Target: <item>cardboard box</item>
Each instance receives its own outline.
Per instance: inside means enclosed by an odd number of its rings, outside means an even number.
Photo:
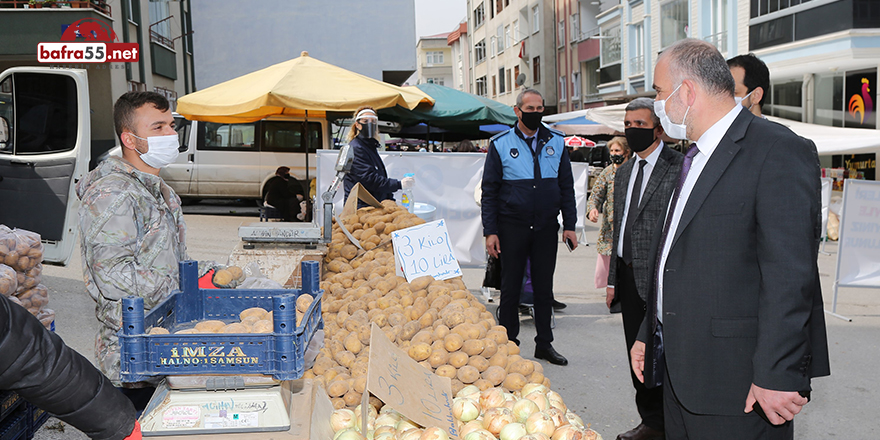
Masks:
[[[301,261],[318,261],[323,267],[323,258],[327,253],[327,245],[318,245],[313,249],[307,249],[304,244],[290,243],[251,243],[239,242],[231,254],[228,261],[230,265],[235,265],[243,268],[254,261],[260,266],[263,275],[287,288],[299,288],[301,284]]]
[[[305,379],[284,382],[282,387],[285,399],[290,399],[290,420],[291,428],[285,432],[264,432],[224,434],[187,435],[152,437],[157,439],[168,440],[299,440],[332,439],[334,434],[330,426],[330,417],[333,412],[333,408],[328,396],[320,380]]]

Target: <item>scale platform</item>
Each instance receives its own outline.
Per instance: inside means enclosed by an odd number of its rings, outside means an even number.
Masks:
[[[270,378],[231,376],[227,377],[221,376],[205,377],[180,377],[177,384],[174,378],[163,380],[157,388],[139,421],[144,436],[159,436],[286,431],[290,430],[290,398],[284,398],[281,383]]]
[[[248,242],[293,243],[320,243],[322,239],[321,229],[316,223],[292,222],[253,222],[243,224],[239,226],[239,235],[242,240]]]

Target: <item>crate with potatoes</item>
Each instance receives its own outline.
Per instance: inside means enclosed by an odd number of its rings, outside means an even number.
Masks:
[[[55,311],[46,307],[49,301],[47,288],[41,283],[43,251],[40,235],[36,233],[20,229],[12,229],[0,224],[0,293],[12,302],[25,308],[33,315],[38,318],[47,329],[54,330]]]
[[[366,385],[369,360],[371,323],[375,323],[392,342],[425,368],[437,375],[450,378],[455,398],[452,409],[461,439],[593,439],[602,438],[567,407],[562,397],[552,389],[540,363],[520,356],[519,346],[508,340],[506,329],[496,323],[494,316],[468,289],[460,277],[438,281],[427,275],[409,282],[396,274],[390,232],[425,222],[392,201],[383,201],[381,207],[367,207],[341,217],[341,222],[361,246],[355,246],[335,223],[322,282],[325,343],[312,367],[302,376],[322,381],[336,411],[330,420],[338,440],[371,438],[376,439],[447,439],[448,435],[436,427],[416,425],[371,395],[368,421],[361,420],[360,404]]]
[[[198,283],[198,263],[194,261],[180,262],[180,290],[145,314],[142,298],[130,297],[123,299],[123,327],[120,333],[122,382],[139,382],[154,376],[182,375],[247,374],[269,375],[278,380],[297,379],[303,375],[305,350],[316,332],[323,327],[321,310],[323,292],[319,287],[319,270],[317,261],[302,262],[303,289],[201,289]],[[232,281],[221,278],[227,285]]]

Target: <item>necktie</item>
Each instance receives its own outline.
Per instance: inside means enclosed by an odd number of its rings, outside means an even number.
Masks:
[[[623,244],[623,253],[622,258],[626,264],[631,265],[633,260],[632,255],[632,229],[639,205],[644,175],[644,168],[648,161],[642,159],[639,162],[639,166],[630,200],[624,231]]]
[[[533,136],[534,137],[529,137],[525,139],[526,144],[527,144],[532,151],[535,151],[534,145],[534,141],[535,137]]]
[[[652,316],[652,335],[645,350],[650,350],[650,364],[646,363],[645,368],[645,385],[650,388],[662,385],[665,372],[665,350],[663,339],[662,325],[658,317],[658,303],[659,273],[662,255],[664,249],[672,219],[682,188],[693,161],[698,151],[696,142],[687,149],[677,185],[673,194],[663,229],[655,266],[654,279],[655,285],[646,312]]]

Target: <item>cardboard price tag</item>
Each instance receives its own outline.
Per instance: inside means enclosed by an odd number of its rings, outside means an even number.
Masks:
[[[452,413],[452,403],[453,399],[450,379],[438,376],[420,365],[409,357],[405,352],[394,345],[374,322],[371,329],[370,352],[367,385],[367,390],[392,408],[419,425],[426,427],[435,426],[444,429],[452,438],[457,438],[458,434]]]
[[[430,275],[437,280],[443,280],[463,275],[457,259],[454,255],[445,220],[441,219],[432,222],[395,231],[392,234],[392,240],[397,274],[405,277],[408,282],[423,276]]]

